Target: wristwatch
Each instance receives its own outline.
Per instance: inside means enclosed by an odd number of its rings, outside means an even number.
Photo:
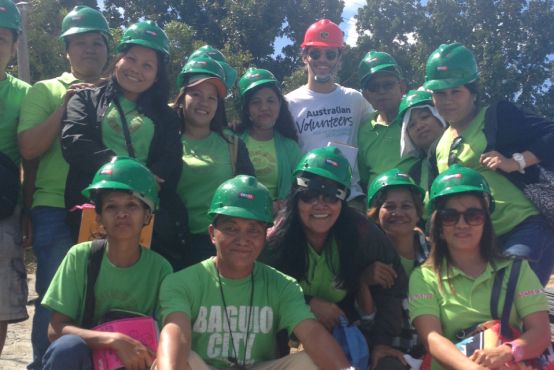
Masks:
[[[523,351],[521,346],[517,345],[514,341],[509,341],[511,342],[505,342],[504,344],[509,346],[511,349],[513,361],[517,363],[523,361]]]
[[[519,170],[518,171],[523,174],[525,173],[525,170],[526,164],[524,156],[520,153],[514,153],[512,156],[513,159],[517,162],[519,166]]]

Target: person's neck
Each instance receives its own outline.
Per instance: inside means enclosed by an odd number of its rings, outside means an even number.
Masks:
[[[221,276],[227,279],[231,279],[236,280],[242,279],[252,274],[254,267],[254,263],[248,268],[238,270],[233,266],[229,266],[223,261],[222,261],[216,256],[213,261],[216,269]]]
[[[460,136],[463,132],[471,123],[477,115],[478,113],[478,108],[475,106],[473,110],[465,117],[461,120],[457,122],[451,122],[450,125],[451,129],[455,131],[458,136]]]
[[[77,79],[86,83],[96,84],[100,79],[102,77],[99,75],[93,76],[83,75],[73,70],[71,72],[73,76]]]
[[[411,260],[415,259],[415,240],[413,232],[408,234],[404,234],[400,235],[387,234],[393,245],[398,255]]]
[[[207,138],[210,134],[211,132],[209,126],[198,126],[189,122],[189,124],[185,123],[184,135],[192,139],[199,140]]]
[[[336,86],[332,78],[327,82],[323,83],[315,81],[315,76],[309,76],[307,85],[310,90],[315,92],[324,94],[333,92],[336,88]]]
[[[466,251],[462,251],[454,252],[450,251],[453,265],[462,271],[467,275],[472,277],[476,277],[483,273],[486,267],[486,263],[480,254],[479,250],[475,251],[477,252],[469,253]]]
[[[379,112],[378,116],[377,117],[377,122],[385,123],[387,126],[391,124],[397,116],[398,112],[398,108],[397,110],[386,112]]]
[[[107,255],[112,264],[118,267],[124,268],[129,267],[135,264],[140,258],[141,253],[141,249],[138,237],[131,240],[120,240],[108,237],[108,248]]]
[[[272,129],[267,129],[265,130],[259,129],[253,126],[248,130],[248,134],[254,139],[260,141],[268,141],[274,138],[274,130]]]
[[[306,239],[307,241],[312,247],[316,252],[321,253],[324,247],[327,240],[328,234],[317,234],[306,232]]]

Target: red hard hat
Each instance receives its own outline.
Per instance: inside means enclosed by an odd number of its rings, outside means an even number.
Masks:
[[[306,31],[303,43],[301,45],[301,49],[309,46],[320,47],[330,47],[343,48],[344,44],[343,33],[340,29],[337,24],[327,19],[321,19],[310,26]]]

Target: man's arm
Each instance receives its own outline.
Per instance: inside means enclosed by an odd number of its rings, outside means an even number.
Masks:
[[[157,370],[191,370],[188,361],[191,349],[191,323],[190,319],[185,313],[179,312],[175,312],[168,315],[164,321],[164,326],[161,332],[157,353]]]
[[[347,369],[351,366],[345,356],[341,348],[331,335],[317,320],[308,319],[300,322],[294,329],[294,333],[301,342],[306,352],[317,366],[323,370],[330,370]]]

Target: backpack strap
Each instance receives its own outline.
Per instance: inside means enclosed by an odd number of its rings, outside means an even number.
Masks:
[[[94,325],[93,320],[95,304],[95,286],[104,253],[107,245],[107,239],[99,239],[97,240],[93,240],[91,244],[91,249],[88,256],[87,269],[87,276],[85,292],[85,297],[84,310],[82,324],[84,328],[90,328]]]
[[[238,154],[238,145],[239,145],[238,141],[239,139],[237,135],[233,135],[229,137],[230,141],[230,142],[228,146],[229,150],[231,165],[233,177],[234,176],[236,175],[236,166]]]
[[[130,135],[129,127],[126,118],[125,113],[124,113],[119,101],[117,97],[115,97],[113,101],[115,105],[119,115],[121,121],[122,129],[124,136],[129,157],[136,158],[134,149]]]
[[[510,314],[512,307],[518,278],[521,267],[522,261],[521,259],[517,259],[513,262],[507,286],[506,294],[501,320],[501,335],[505,338],[513,339],[513,335],[509,325],[509,320]]]
[[[506,269],[505,267],[496,272],[492,290],[491,294],[490,307],[491,318],[497,320],[499,319],[498,310],[498,302],[500,294],[502,283]]]

